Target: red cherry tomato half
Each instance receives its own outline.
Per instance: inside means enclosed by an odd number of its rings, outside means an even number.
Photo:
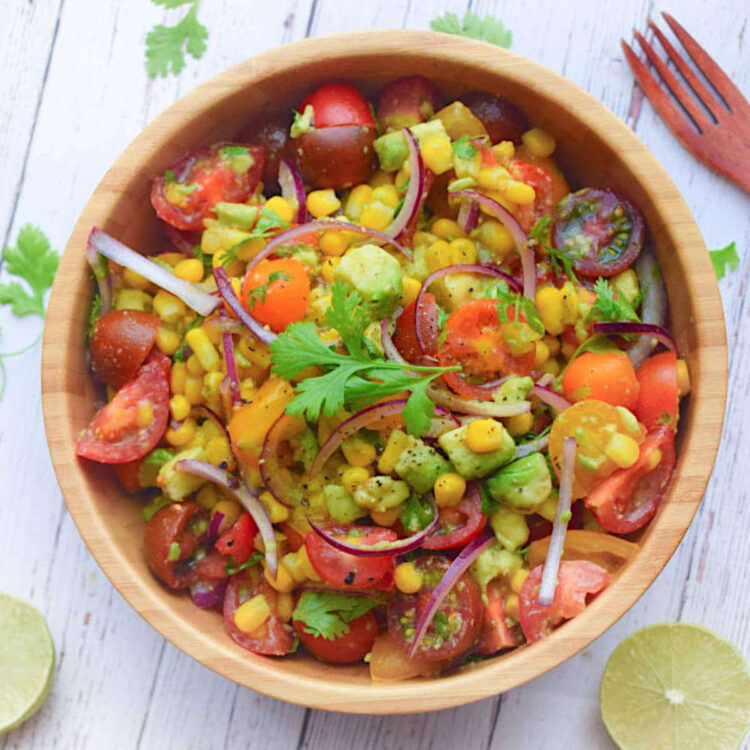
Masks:
[[[119,389],[134,377],[148,355],[154,343],[160,324],[159,318],[153,314],[137,310],[114,310],[95,320],[89,344],[93,368],[106,384],[115,389]]]
[[[258,530],[257,526],[251,515],[245,511],[236,522],[219,537],[215,544],[216,550],[221,554],[232,558],[235,565],[244,564],[252,555],[254,548],[254,538]]]
[[[477,491],[467,496],[455,507],[439,508],[439,522],[437,527],[423,543],[422,548],[433,550],[446,550],[464,546],[474,539],[485,528],[488,518],[482,513],[480,496]]]
[[[428,79],[421,76],[408,76],[396,80],[388,84],[382,91],[378,100],[377,114],[378,120],[383,131],[400,129],[424,122],[432,117],[442,106],[442,97],[435,84]]]
[[[215,548],[199,560],[196,565],[196,572],[199,579],[218,579],[227,578],[229,574],[227,573],[226,569],[229,563],[228,557],[219,553]]]
[[[281,532],[286,536],[286,542],[288,550],[292,552],[296,552],[304,545],[305,541],[304,533],[299,531],[288,522],[280,523]]]
[[[505,602],[502,587],[499,583],[493,581],[488,584],[486,592],[487,601],[484,606],[481,635],[480,633],[477,650],[479,654],[486,655],[494,654],[501,650],[514,647],[520,645],[520,634],[518,626],[508,627],[505,611]]]
[[[594,488],[585,499],[585,504],[606,530],[616,534],[626,534],[641,528],[654,516],[671,478],[675,466],[674,433],[669,427],[661,427],[647,434],[641,446],[639,459],[632,467],[617,470]]]
[[[203,219],[212,217],[214,206],[220,202],[245,202],[257,188],[263,168],[264,153],[262,147],[224,142],[192,152],[169,167],[164,173],[153,178],[151,200],[158,217],[180,230],[203,230]]]
[[[526,640],[531,643],[546,637],[557,626],[581,613],[586,607],[588,602],[608,585],[611,577],[607,571],[596,564],[586,561],[564,561],[560,563],[557,585],[551,606],[543,606],[538,603],[538,597],[544,565],[539,565],[531,571],[524,583],[519,596],[519,621]]]
[[[640,384],[640,390],[635,411],[637,418],[649,429],[667,426],[676,429],[679,407],[679,390],[677,372],[677,359],[674,353],[666,351],[648,358],[641,364],[636,373],[637,380]]]
[[[508,100],[487,92],[470,92],[461,96],[461,100],[482,123],[487,131],[493,144],[506,140],[510,140],[516,144],[520,144],[522,135],[529,127],[528,121],[522,111]]]
[[[640,386],[630,359],[625,352],[585,352],[571,362],[564,373],[562,382],[564,394],[567,399],[574,402],[590,399],[594,399],[616,406],[622,406],[633,411],[638,403]]]
[[[377,623],[373,612],[368,612],[348,623],[349,632],[332,640],[306,632],[304,623],[300,621],[294,623],[295,630],[302,644],[313,656],[322,661],[341,664],[360,662],[371,649],[377,634]]]
[[[223,612],[226,630],[232,639],[240,646],[254,653],[278,656],[287,654],[293,649],[294,643],[293,629],[290,625],[281,621],[278,614],[278,594],[260,575],[257,570],[246,570],[231,577],[224,598]],[[251,633],[245,633],[236,626],[234,619],[234,614],[239,606],[258,594],[264,594],[271,610],[271,614],[264,624]]]
[[[469,572],[465,573],[452,587],[437,612],[415,651],[414,658],[429,661],[449,660],[460,656],[475,642],[482,625],[482,605],[479,587]],[[430,555],[417,558],[413,565],[422,574],[423,584],[419,592],[412,594],[397,592],[388,603],[387,614],[389,634],[404,652],[408,652],[413,640],[416,625],[434,590],[450,566],[450,561],[443,556]]]
[[[141,459],[134,461],[116,465],[115,468],[118,478],[124,489],[131,494],[138,492],[141,488],[139,480],[139,472],[141,464]]]
[[[195,502],[169,504],[161,509],[149,520],[144,529],[144,544],[146,560],[149,568],[159,579],[169,587],[175,589],[185,588],[195,581],[198,576],[192,557],[198,545],[199,538],[192,523],[201,513],[201,507]]]
[[[99,410],[78,440],[77,455],[102,463],[111,464],[127,463],[143,457],[155,447],[165,432],[169,414],[169,358],[159,355],[146,362],[137,373],[136,377],[119,390],[112,401]]]
[[[312,566],[325,583],[340,587],[363,588],[372,586],[382,580],[393,566],[393,556],[373,557],[359,557],[337,550],[313,531],[306,534],[306,549]],[[398,538],[393,530],[383,528],[352,525],[332,528],[327,530],[349,541],[357,540],[364,545],[370,545],[384,541],[394,541]]]
[[[515,213],[524,231],[528,233],[537,221],[544,215],[552,215],[554,209],[553,196],[553,181],[549,174],[541,167],[513,159],[508,166],[508,171],[513,179],[527,184],[534,188],[536,198],[532,204],[524,206],[518,206]]]
[[[396,347],[403,357],[412,364],[416,364],[420,361],[422,354],[416,334],[415,325],[415,317],[416,301],[408,304],[397,318],[393,340]],[[434,295],[425,292],[420,305],[419,316],[419,323],[423,341],[425,345],[425,354],[433,356],[437,353],[438,343],[438,309]]]
[[[315,129],[322,129],[335,126],[356,125],[375,128],[375,123],[369,103],[355,87],[342,83],[332,83],[321,86],[306,97],[300,105],[299,110],[302,114],[309,105],[313,107],[313,125]]]

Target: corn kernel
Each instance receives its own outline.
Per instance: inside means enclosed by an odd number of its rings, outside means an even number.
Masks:
[[[169,357],[176,352],[182,341],[182,336],[175,331],[161,326],[157,332],[156,343],[158,350]]]
[[[404,189],[409,181],[410,177],[410,167],[409,162],[407,159],[406,161],[400,170],[396,174],[394,182],[395,186],[400,189]]]
[[[545,335],[542,340],[547,347],[548,351],[550,357],[556,357],[560,352],[560,342],[558,338],[554,336]]]
[[[658,466],[661,461],[662,457],[662,451],[658,448],[654,448],[649,452],[647,459],[647,466],[649,471],[653,470]]]
[[[513,573],[510,580],[510,584],[511,588],[516,594],[520,593],[524,583],[529,574],[527,570],[520,568]]]
[[[378,525],[384,527],[389,527],[394,525],[399,518],[402,506],[399,505],[384,511],[371,510],[370,515],[373,521]]]
[[[510,417],[505,420],[505,424],[508,431],[513,437],[523,435],[531,431],[534,420],[533,415],[529,412],[511,417]]]
[[[405,274],[402,279],[402,295],[400,299],[400,303],[402,306],[406,306],[417,299],[422,286],[422,283],[416,279]]]
[[[466,483],[465,479],[455,472],[443,474],[436,479],[433,487],[436,504],[440,507],[451,507],[459,504],[463,497],[466,489]]]
[[[478,453],[483,453],[493,451],[503,446],[505,441],[504,430],[501,424],[492,419],[479,419],[469,423],[466,432],[466,444],[469,449]]]
[[[151,282],[147,279],[129,268],[124,268],[122,278],[124,287],[146,291],[150,290],[152,286]]]
[[[212,255],[212,268],[224,268],[230,277],[238,277],[242,275],[245,267],[243,262],[237,257],[233,257],[230,253],[229,249],[219,249]]]
[[[287,592],[277,594],[276,608],[279,619],[284,622],[290,621],[292,617],[294,608],[294,600],[291,594]]]
[[[170,398],[170,411],[173,419],[180,422],[184,420],[189,416],[191,408],[190,404],[184,395],[178,394]]]
[[[366,205],[372,200],[373,188],[366,184],[361,184],[352,188],[346,201],[344,212],[346,216],[354,220],[359,220]]]
[[[264,563],[264,574],[267,581],[276,591],[284,593],[291,592],[296,586],[296,582],[282,562],[278,563],[276,576],[274,578]]]
[[[450,138],[441,136],[430,138],[427,142],[421,144],[420,149],[425,166],[431,170],[434,174],[439,175],[453,168],[453,153]]]
[[[233,461],[233,457],[228,440],[223,436],[212,438],[207,442],[205,448],[206,460],[210,463],[216,466],[220,466],[224,464],[228,467]]]
[[[540,369],[549,358],[550,354],[547,344],[542,340],[535,341],[535,363],[534,365],[536,369]]]
[[[177,394],[184,394],[185,390],[185,383],[187,375],[187,365],[183,362],[176,361],[172,363],[170,379],[170,388],[172,393]]]
[[[550,494],[547,499],[540,504],[534,507],[534,512],[536,513],[546,520],[552,523],[556,517],[558,501],[558,496],[555,494]]]
[[[347,468],[342,474],[341,479],[343,485],[347,490],[348,492],[353,493],[359,485],[370,479],[371,473],[367,468],[361,467],[352,467]]]
[[[561,344],[561,351],[564,358],[568,360],[573,356],[577,349],[576,345],[570,342],[566,341]]]
[[[290,513],[289,508],[277,501],[271,493],[266,491],[261,494],[259,499],[268,513],[269,516],[272,523],[280,523],[288,520]]]
[[[185,334],[185,338],[195,357],[196,357],[205,371],[219,371],[222,360],[214,346],[203,328],[198,327],[192,329]]]
[[[449,245],[449,257],[452,264],[472,264],[476,263],[477,257],[477,251],[475,243],[470,238],[460,237],[451,241]]]
[[[198,283],[203,279],[204,271],[204,267],[202,261],[196,258],[190,258],[182,261],[175,267],[174,272],[177,277],[187,282]]]
[[[214,506],[224,498],[223,494],[215,484],[209,482],[201,487],[196,494],[196,500],[201,506],[207,510],[211,510]]]
[[[297,551],[297,556],[301,570],[303,570],[307,578],[314,581],[321,581],[320,577],[314,568],[311,563],[306,549],[306,545],[302,545]]]
[[[376,201],[368,204],[362,212],[360,219],[360,224],[364,227],[378,231],[382,231],[389,225],[393,218],[394,212],[392,208],[382,203]]]
[[[389,183],[389,184],[377,187],[373,190],[372,197],[372,201],[378,201],[395,210],[401,201],[403,196],[402,195],[395,186]]]
[[[578,296],[572,284],[566,283],[560,290],[552,286],[546,286],[539,289],[535,297],[535,303],[547,332],[553,335],[560,335],[566,326],[575,324],[578,316]]]
[[[504,225],[497,221],[493,220],[485,220],[479,227],[477,233],[477,239],[491,251],[495,255],[502,258],[516,246],[510,231]]]
[[[191,405],[196,405],[204,403],[203,388],[203,378],[200,376],[193,376],[191,375],[185,378],[184,394]]]
[[[172,324],[177,323],[180,318],[185,314],[185,305],[179,298],[163,290],[159,290],[153,298],[153,310],[165,323]]]
[[[380,187],[386,185],[393,185],[394,178],[394,174],[381,170],[377,170],[370,179],[369,184],[372,188]]]
[[[233,500],[224,498],[218,501],[213,507],[211,513],[211,519],[220,512],[224,516],[219,526],[219,534],[221,534],[232,526],[239,518],[243,510],[239,503]]]
[[[620,468],[628,468],[637,462],[640,452],[639,445],[634,439],[621,433],[614,433],[608,442],[604,449],[605,454]]]
[[[507,596],[504,602],[504,611],[506,616],[516,620],[518,619],[519,607],[519,596],[513,592]]]
[[[512,159],[515,154],[515,146],[512,141],[506,140],[507,141],[502,141],[492,147],[492,151],[496,158],[501,161]]]
[[[463,233],[457,221],[446,218],[438,218],[433,223],[431,227],[431,232],[438,237],[449,241],[458,237],[462,237]]]
[[[341,203],[335,193],[332,189],[325,189],[310,192],[307,197],[306,203],[308,211],[316,218],[320,218],[328,216],[334,213],[341,207]]]
[[[133,310],[139,310],[149,312],[152,308],[152,296],[142,290],[122,288],[117,291],[114,301],[114,308],[120,310],[130,309]]]
[[[185,419],[180,426],[175,429],[170,427],[166,432],[165,437],[166,441],[171,445],[177,447],[185,446],[192,441],[195,436],[197,428],[196,422],[191,419]]]
[[[344,233],[340,231],[328,231],[321,234],[319,242],[320,250],[326,255],[330,257],[339,257],[344,254],[348,246],[348,240]]]
[[[349,464],[354,467],[365,467],[373,463],[376,457],[376,450],[373,445],[355,436],[353,436],[343,441],[341,448],[343,454]]]
[[[305,571],[303,568],[299,555],[295,552],[289,552],[282,557],[281,561],[296,583],[303,583],[308,579]]]
[[[560,373],[561,369],[560,363],[557,359],[551,358],[544,363],[541,369],[543,373],[547,373],[556,376]]]
[[[327,257],[321,265],[321,276],[328,284],[333,283],[336,266],[340,263],[340,258],[336,257]]]
[[[264,594],[258,594],[243,603],[235,610],[234,617],[234,623],[237,628],[244,633],[252,634],[265,624],[271,615],[271,608]]]
[[[278,196],[273,196],[264,204],[264,208],[273,212],[284,222],[291,223],[294,219],[295,213],[295,209],[285,198]]]
[[[423,581],[422,575],[416,568],[413,562],[405,562],[396,566],[393,574],[394,582],[399,591],[406,594],[414,594],[421,590]]]
[[[442,239],[434,242],[428,247],[425,256],[428,267],[432,272],[451,265],[450,251],[450,247],[449,243]]]
[[[554,153],[556,146],[556,140],[552,135],[538,127],[535,127],[523,133],[522,138],[523,144],[532,156],[544,158],[549,157]]]
[[[486,190],[499,191],[504,191],[509,181],[509,172],[503,167],[496,166],[494,167],[486,167],[480,170],[478,182],[480,186]]]
[[[378,471],[382,474],[391,474],[399,457],[408,444],[408,437],[403,431],[395,429],[390,434],[387,441],[378,463]]]
[[[203,375],[205,371],[200,361],[195,354],[191,354],[188,358],[186,363],[187,367],[187,373],[194,377],[198,377]]]
[[[255,365],[265,369],[271,365],[271,361],[270,352],[267,346],[257,341],[241,338],[239,345],[239,351],[243,356]]]
[[[504,188],[504,194],[508,199],[517,205],[526,206],[533,204],[536,198],[536,193],[533,187],[523,182],[512,181],[508,181]]]
[[[676,364],[678,388],[678,393],[679,397],[683,397],[689,393],[691,388],[689,372],[686,363],[684,359],[678,359]]]

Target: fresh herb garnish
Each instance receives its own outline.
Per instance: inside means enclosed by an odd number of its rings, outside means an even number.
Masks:
[[[251,556],[246,562],[239,565],[236,564],[232,556],[230,555],[225,566],[224,571],[231,576],[256,565],[265,557],[262,552],[256,551]]]
[[[165,184],[172,184],[177,182],[176,176],[173,170],[167,169],[164,174]]]
[[[102,302],[100,294],[97,293],[94,297],[89,315],[87,332],[86,334],[87,340],[93,335],[96,321],[101,317]]]
[[[736,269],[740,261],[736,248],[736,244],[733,240],[725,247],[720,249],[709,251],[709,253],[714,269],[717,281],[725,277],[727,265],[730,272]]]
[[[150,466],[162,466],[171,460],[175,456],[172,452],[166,449],[158,448],[151,451],[143,460],[143,464]]]
[[[357,596],[333,592],[326,592],[304,591],[298,601],[292,616],[293,622],[302,622],[306,633],[332,641],[350,632],[350,623],[368,612],[378,604],[377,600],[366,596]]]
[[[484,41],[508,49],[512,43],[512,32],[506,28],[502,21],[487,14],[482,18],[471,11],[466,10],[461,23],[455,13],[447,12],[442,16],[433,19],[430,23],[431,30],[435,31],[467,37]]]
[[[433,620],[433,625],[436,637],[443,641],[447,640],[450,633],[449,630],[449,623],[448,616],[443,611],[439,610],[435,614]]]
[[[594,285],[594,290],[597,294],[597,298],[588,315],[588,319],[604,322],[639,321],[639,317],[635,310],[633,305],[604,278],[598,278]]]
[[[466,160],[471,160],[475,158],[478,152],[471,139],[468,135],[464,135],[452,143],[452,149],[458,158]]]
[[[192,251],[194,258],[199,259],[202,263],[204,267],[204,273],[211,270],[213,266],[212,260],[212,256],[202,252],[200,245],[196,245]]]
[[[227,145],[229,146],[222,147],[219,152],[223,157],[244,156],[248,156],[250,152],[248,147],[235,145]]]
[[[176,541],[171,543],[169,549],[167,559],[171,562],[175,562],[180,559],[181,551],[180,544]]]
[[[501,323],[509,322],[508,307],[512,305],[514,312],[513,321],[520,321],[520,313],[523,313],[529,326],[538,333],[545,334],[545,329],[541,317],[533,301],[519,293],[511,290],[506,281],[498,281],[487,291],[487,296],[499,300],[502,304],[498,305],[498,318]]]
[[[261,304],[265,304],[268,291],[270,286],[277,281],[283,282],[294,278],[289,274],[287,274],[282,271],[276,271],[271,273],[266,281],[249,291],[247,298],[248,306],[252,308],[256,305],[259,300]]]
[[[553,247],[549,242],[549,236],[552,223],[552,218],[546,214],[539,218],[529,232],[529,240],[545,250],[548,254],[550,259],[550,264],[557,278],[560,278],[562,272],[564,272],[572,282],[578,283],[569,256],[564,252]]]
[[[289,227],[290,223],[281,219],[273,210],[263,207],[260,212],[260,216],[256,224],[246,237],[236,244],[224,251],[222,258],[222,265],[225,267],[237,260],[237,252],[243,245],[251,240],[258,238],[267,238],[274,234]]]
[[[180,22],[173,26],[157,25],[146,36],[146,46],[145,61],[147,73],[151,78],[164,77],[171,73],[179,74],[185,67],[185,51],[197,60],[202,57],[206,49],[207,28],[197,20],[197,11],[201,0],[151,0],[155,4],[169,9],[190,5],[190,9]]]

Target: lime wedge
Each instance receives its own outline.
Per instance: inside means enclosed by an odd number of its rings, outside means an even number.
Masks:
[[[17,727],[39,710],[48,695],[52,682],[55,660],[54,646],[45,620],[41,613],[32,605],[6,594],[0,593],[0,735]]]
[[[613,741],[623,750],[727,750],[739,747],[750,723],[750,673],[742,656],[732,644],[706,628],[694,625],[678,623],[653,625],[638,631],[626,639],[615,649],[606,667],[600,688],[600,707],[602,720]]]

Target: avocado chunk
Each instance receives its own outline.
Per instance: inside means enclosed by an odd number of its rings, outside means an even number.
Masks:
[[[215,205],[216,214],[220,223],[226,226],[232,226],[240,229],[249,231],[254,225],[258,217],[259,212],[258,207],[239,203],[220,202]]]
[[[406,482],[384,475],[377,475],[370,478],[356,487],[353,497],[354,502],[361,508],[383,512],[400,505],[410,497],[410,489]]]
[[[479,453],[471,450],[466,443],[466,436],[467,426],[465,425],[440,436],[439,443],[460,475],[466,479],[474,479],[487,475],[512,460],[515,453],[515,444],[512,438],[505,428],[501,426],[504,442],[501,447],[489,452]]]
[[[500,542],[496,541],[481,553],[471,567],[471,573],[485,594],[488,583],[499,576],[509,577],[523,566],[523,560],[520,555],[514,553],[503,547]]]
[[[409,155],[409,151],[405,136],[402,131],[398,130],[383,135],[376,139],[373,145],[379,160],[381,169],[386,172],[399,170]],[[416,138],[421,146],[428,140],[437,137],[448,138],[444,125],[437,119],[417,124],[409,128]]]
[[[532,378],[525,376],[512,376],[502,383],[493,396],[493,400],[498,403],[516,403],[526,399],[534,384]]]
[[[365,515],[365,511],[355,503],[352,497],[344,487],[336,485],[326,485],[323,490],[327,510],[332,519],[340,523],[347,524],[351,523]]]
[[[431,491],[437,478],[444,474],[453,472],[454,470],[450,463],[433,448],[417,438],[408,435],[409,443],[400,455],[394,467],[395,473],[399,476],[421,496]]]
[[[402,270],[398,261],[381,248],[371,244],[352,247],[342,258],[335,271],[335,279],[345,282],[353,289],[357,291],[370,310],[374,319],[380,319],[392,313],[397,306],[402,294]]]
[[[491,497],[495,500],[503,503],[512,508],[520,510],[529,510],[542,503],[549,497],[552,491],[552,480],[549,468],[544,456],[540,453],[532,453],[505,466],[487,480],[486,486]]]
[[[201,446],[194,446],[178,453],[161,467],[157,476],[156,483],[166,497],[173,501],[179,501],[197,491],[207,480],[201,477],[179,470],[176,466],[179,461],[186,459],[206,461],[205,449]]]

